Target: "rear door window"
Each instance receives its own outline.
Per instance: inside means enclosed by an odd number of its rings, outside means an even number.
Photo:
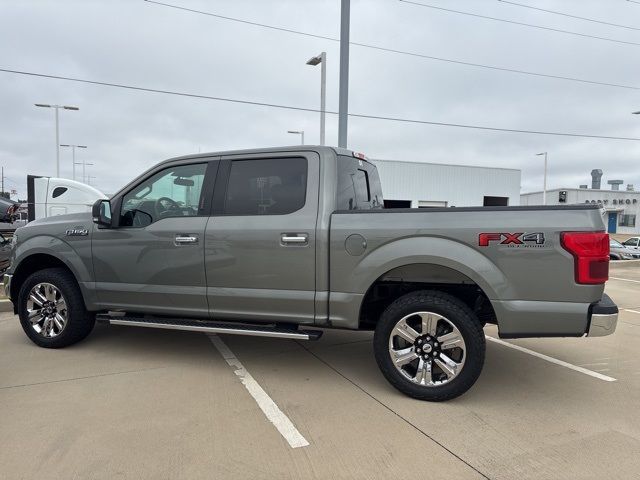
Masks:
[[[224,211],[224,215],[280,215],[292,213],[300,209],[305,205],[307,181],[307,159],[300,157],[291,158],[276,158],[232,161],[226,194]]]

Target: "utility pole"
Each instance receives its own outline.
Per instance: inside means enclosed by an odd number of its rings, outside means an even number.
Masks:
[[[339,124],[338,147],[347,148],[348,101],[349,71],[349,41],[350,19],[350,0],[341,0],[341,22],[340,45],[339,100]]]

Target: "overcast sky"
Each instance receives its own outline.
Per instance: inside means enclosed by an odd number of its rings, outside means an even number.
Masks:
[[[319,68],[304,65],[308,58],[324,50],[328,53],[327,109],[337,111],[339,43],[232,22],[137,0],[71,1],[0,0],[0,68],[33,72],[236,99],[313,108],[319,108]],[[61,142],[88,145],[76,157],[95,164],[87,168],[96,187],[109,194],[158,161],[174,156],[209,151],[295,144],[300,140],[286,130],[305,130],[307,143],[319,142],[319,114],[150,93],[25,76],[0,72],[0,163],[4,166],[8,184],[26,198],[26,174],[55,175],[55,151],[53,110],[33,107],[34,102],[80,106],[79,112],[60,111]],[[554,131],[640,138],[640,117],[630,113],[640,109],[640,90],[599,86],[476,68],[351,46],[350,111],[354,113],[520,129]],[[637,62],[640,46],[604,41],[454,14],[393,0],[352,0],[351,41],[469,62],[640,87]],[[549,188],[590,183],[590,170],[602,167],[605,180],[619,178],[640,188],[640,142],[516,134],[352,118],[349,122],[349,147],[375,158],[520,168],[523,191],[541,190],[543,169],[538,152],[549,151]],[[227,16],[333,37],[340,36],[340,0],[161,0],[167,3]],[[416,0],[423,3],[640,44],[640,30],[618,28],[514,6],[495,0]],[[513,0],[520,3],[640,28],[640,5],[624,0]],[[327,115],[327,144],[337,144],[337,115]],[[71,151],[61,150],[61,176],[71,177]]]

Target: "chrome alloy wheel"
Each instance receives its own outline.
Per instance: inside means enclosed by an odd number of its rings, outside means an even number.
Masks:
[[[49,283],[39,283],[34,286],[29,293],[27,301],[27,309],[28,319],[34,331],[44,338],[52,338],[58,336],[64,329],[67,323],[68,312],[66,302],[60,290],[55,286]]]
[[[466,356],[466,345],[461,333],[455,325],[446,318],[438,314],[430,312],[416,312],[408,315],[399,320],[391,332],[389,339],[389,353],[392,361],[397,370],[406,378],[416,384],[429,387],[441,386],[448,383],[458,376],[463,368]]]

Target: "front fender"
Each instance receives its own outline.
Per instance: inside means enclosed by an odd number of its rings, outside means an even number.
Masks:
[[[15,263],[11,265],[14,272],[24,259],[32,255],[39,254],[44,254],[52,256],[64,263],[72,272],[78,281],[82,281],[86,282],[91,280],[91,273],[77,252],[69,243],[65,242],[54,236],[41,235],[27,239],[16,246],[14,259]]]
[[[36,255],[46,255],[54,258],[66,266],[74,276],[82,292],[88,309],[95,303],[93,272],[91,257],[91,246],[89,237],[69,237],[74,239],[68,242],[51,235],[37,235],[26,239],[18,243],[14,249],[10,274],[20,275],[21,266],[25,265],[25,260]]]

